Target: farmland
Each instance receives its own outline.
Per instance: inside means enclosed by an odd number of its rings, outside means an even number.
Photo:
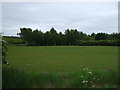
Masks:
[[[53,72],[63,72],[79,70],[81,66],[82,67],[86,67],[98,70],[112,69],[116,70],[117,66],[118,54],[117,47],[101,47],[97,46],[93,47],[81,46],[68,46],[70,47],[65,46],[59,47],[61,46],[40,46],[42,47],[36,46],[32,47],[28,46],[29,47],[21,46],[9,46],[8,48],[9,52],[8,56],[8,60],[10,64],[9,66],[14,67],[21,68],[25,68],[26,70],[30,70],[42,72],[52,71]]]
[[[3,70],[7,68],[12,68],[16,69],[23,70],[26,72],[32,73],[31,76],[32,78],[33,76],[32,74],[38,75],[40,73],[50,73],[48,72],[63,74],[63,73],[67,75],[67,73],[72,73],[77,72],[84,68],[88,68],[95,71],[102,72],[106,72],[112,70],[114,73],[115,71],[114,75],[116,74],[118,66],[118,47],[106,46],[7,46],[9,51],[7,59],[8,59],[9,65],[3,65]],[[58,85],[58,87],[69,87],[75,84],[75,83],[71,85],[70,86],[64,85],[59,86],[59,83]],[[8,75],[3,75],[3,78],[8,77],[10,73]],[[7,83],[9,80],[4,81],[3,79],[3,83]],[[8,72],[7,71],[2,73],[4,74],[9,72],[9,69]],[[77,74],[73,75],[73,76],[77,77]],[[108,77],[107,79],[109,80],[112,79]],[[32,86],[35,87],[40,87],[39,85],[37,86]],[[79,83],[78,86],[72,86],[75,87],[79,87]],[[46,87],[51,87],[52,85],[48,86]],[[11,87],[9,86],[3,86],[6,87]],[[78,80],[76,78],[75,82]],[[50,76],[46,77],[49,78],[49,77]],[[39,80],[41,80],[40,77]],[[26,84],[24,87],[26,86],[27,88]],[[23,75],[22,73],[21,76]],[[12,87],[14,86],[13,84]],[[114,78],[113,80],[115,80]],[[59,80],[57,81],[59,82]]]

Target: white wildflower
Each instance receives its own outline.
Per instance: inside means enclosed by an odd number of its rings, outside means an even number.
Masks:
[[[83,83],[87,82],[85,81],[84,79]]]
[[[90,74],[92,74],[92,72],[87,72]]]
[[[85,68],[82,70],[87,70]]]
[[[83,70],[90,70],[88,68],[84,68]]]
[[[82,75],[81,77],[83,77]]]
[[[93,79],[95,79],[94,77]]]
[[[83,83],[87,83],[89,81],[84,80]]]

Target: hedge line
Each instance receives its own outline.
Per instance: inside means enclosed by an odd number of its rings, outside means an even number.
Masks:
[[[81,46],[120,46],[120,40],[101,40],[97,41],[80,41],[78,45]]]

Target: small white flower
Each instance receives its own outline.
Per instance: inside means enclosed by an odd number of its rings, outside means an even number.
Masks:
[[[98,78],[98,80],[99,80],[99,79]]]
[[[87,72],[90,74],[92,74],[92,72]]]
[[[94,77],[93,79],[95,79]]]
[[[84,80],[83,83],[87,83],[89,81]]]
[[[85,70],[87,69],[82,69]]]
[[[81,77],[83,77],[82,75]]]
[[[84,79],[83,83],[87,82],[85,81]]]

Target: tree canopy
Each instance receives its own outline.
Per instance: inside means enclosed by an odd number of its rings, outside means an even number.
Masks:
[[[81,32],[83,31],[79,31],[76,29],[69,29],[65,30],[64,34],[61,32],[58,33],[57,30],[56,31],[54,27],[52,27],[48,32],[47,30],[44,34],[41,30],[35,29],[37,30],[33,30],[30,28],[20,28],[20,33],[17,34],[21,36],[20,37],[26,42],[26,45],[33,45],[37,46],[35,45],[44,46],[42,45],[46,46],[50,46],[63,45],[77,45],[82,41],[92,41],[107,40],[119,40],[120,38],[120,33],[111,33],[113,34],[104,33],[100,32],[102,33],[96,33],[98,34],[93,33],[90,35],[86,35],[88,34]]]

